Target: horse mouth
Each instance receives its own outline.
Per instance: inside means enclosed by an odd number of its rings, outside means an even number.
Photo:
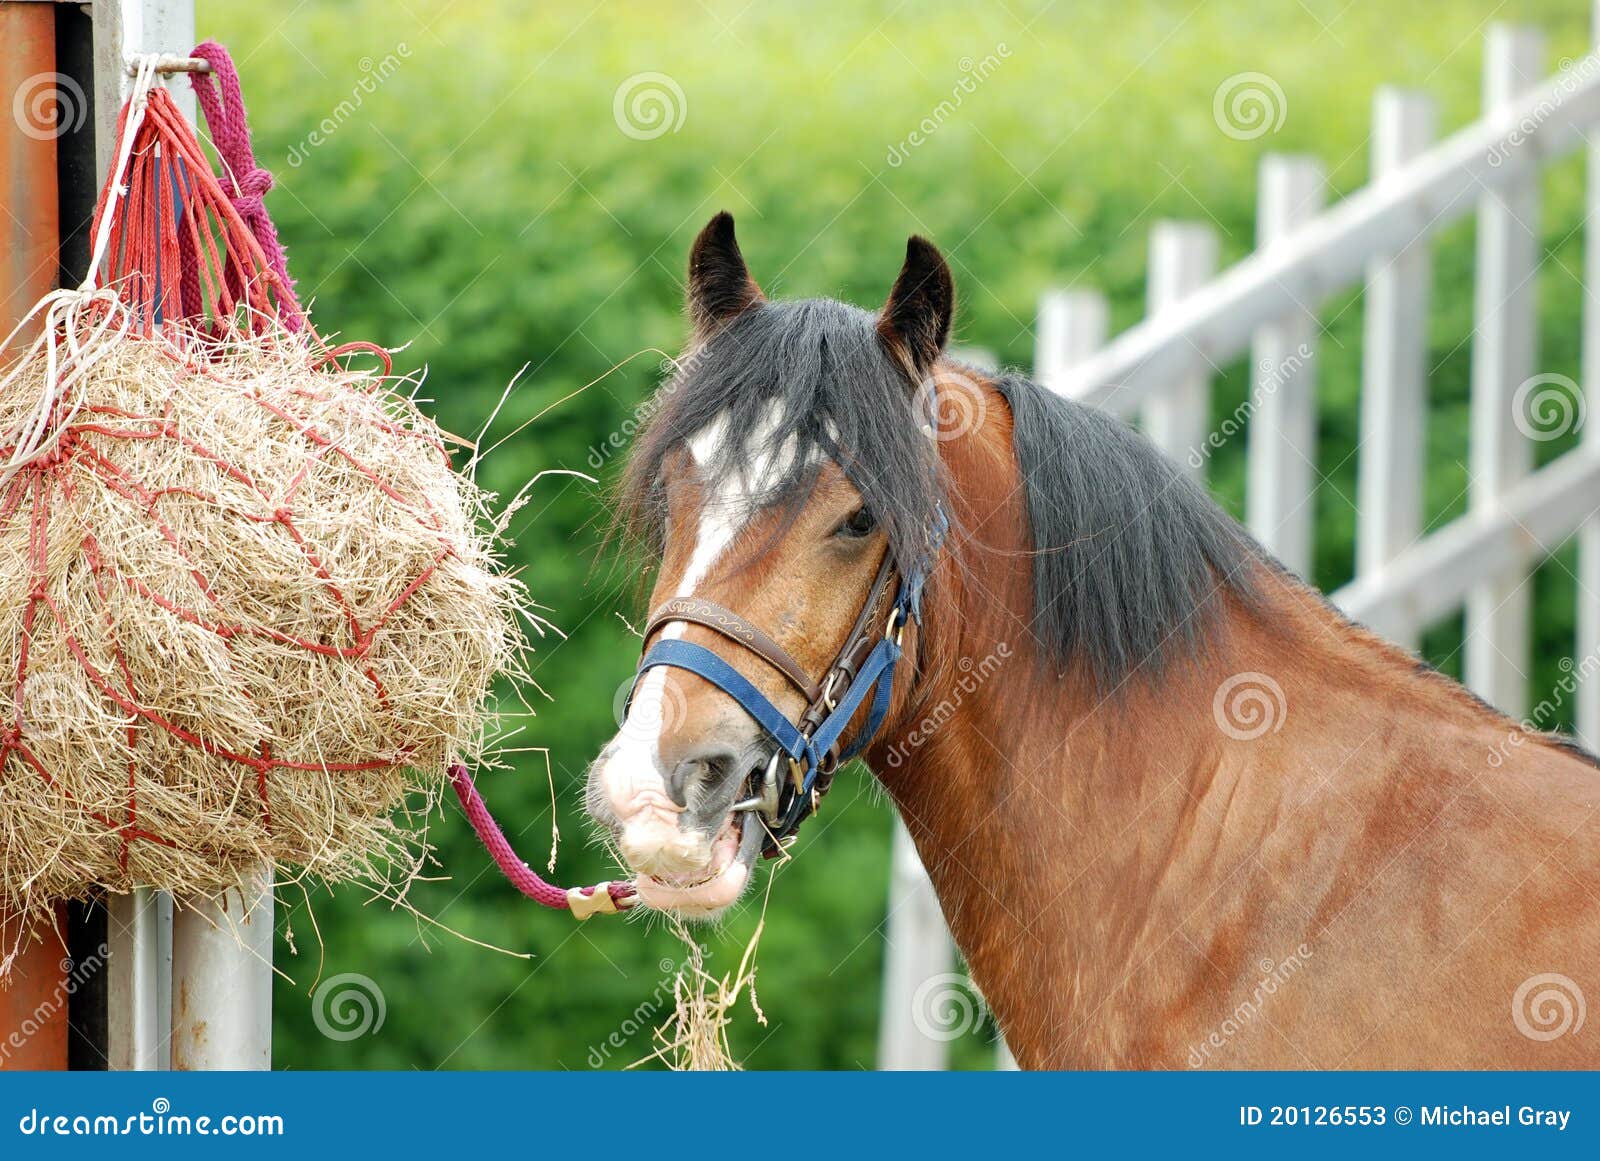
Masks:
[[[766,832],[757,818],[749,812],[729,813],[712,843],[710,860],[704,868],[685,873],[638,874],[637,884],[640,900],[651,908],[673,912],[688,918],[714,918],[737,900],[748,884]]]

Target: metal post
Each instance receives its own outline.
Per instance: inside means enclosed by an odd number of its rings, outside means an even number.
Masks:
[[[230,889],[220,895],[183,900],[174,916],[172,957],[171,1068],[183,1070],[266,1070],[271,1066],[271,1006],[274,905],[270,872],[263,868],[245,890]]]
[[[57,169],[58,108],[72,115],[67,95],[57,107],[50,96],[56,72],[53,5],[40,3],[0,5],[0,105],[6,117],[22,117],[0,134],[0,204],[7,212],[0,214],[0,337],[10,331],[40,297],[55,287],[59,239]],[[0,1068],[63,1069],[67,1066],[68,1009],[62,963],[67,954],[64,935],[46,931],[22,944],[0,987]],[[6,915],[0,900],[0,957],[9,953],[19,937],[21,917]]]

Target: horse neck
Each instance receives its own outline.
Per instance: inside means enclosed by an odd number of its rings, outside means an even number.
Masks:
[[[956,487],[958,538],[930,599],[920,641],[921,679],[868,757],[915,841],[957,942],[1024,1065],[1090,1064],[1120,1057],[1126,1046],[1095,1046],[1103,1001],[1125,984],[1138,991],[1137,966],[1152,930],[1187,931],[1200,947],[1222,936],[1188,913],[1271,832],[1289,799],[1338,768],[1359,745],[1375,689],[1392,691],[1391,722],[1413,714],[1419,732],[1438,727],[1442,716],[1484,731],[1487,746],[1501,728],[1468,696],[1441,681],[1418,679],[1412,658],[1344,621],[1315,593],[1264,564],[1258,567],[1261,596],[1249,609],[1231,595],[1221,596],[1214,629],[1197,648],[1178,647],[1164,669],[1139,673],[1113,691],[1099,691],[1077,664],[1060,665],[1035,638],[1025,498],[1005,457],[982,445],[945,451]],[[1137,998],[1118,1000],[1124,1017],[1138,1014]]]

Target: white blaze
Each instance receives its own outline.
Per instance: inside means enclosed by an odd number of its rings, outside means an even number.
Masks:
[[[613,752],[599,772],[599,780],[624,828],[619,842],[625,859],[636,868],[643,864],[665,870],[691,870],[709,861],[709,845],[703,838],[683,833],[678,826],[679,809],[668,793],[659,753],[660,732],[682,708],[671,705],[665,693],[669,667],[655,667],[646,673],[635,689],[627,717],[613,743]],[[695,545],[674,596],[691,596],[752,516],[756,499],[777,482],[793,467],[798,443],[791,435],[774,455],[757,452],[783,420],[781,405],[772,399],[747,443],[749,474],[728,473],[717,489],[707,494],[699,518]],[[725,411],[687,442],[695,466],[711,470],[727,452],[729,420]],[[687,626],[675,620],[662,627],[661,639],[682,638]]]

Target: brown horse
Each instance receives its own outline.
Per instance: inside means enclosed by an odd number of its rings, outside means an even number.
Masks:
[[[689,266],[690,348],[627,468],[624,514],[661,555],[653,602],[701,597],[757,628],[811,675],[836,658],[886,557],[906,576],[929,551],[928,527],[949,515],[919,622],[909,626],[889,713],[864,754],[907,823],[956,939],[1019,1061],[1027,1067],[1578,1067],[1600,1064],[1600,1029],[1584,1025],[1586,995],[1600,995],[1600,770],[1571,742],[1524,730],[1408,653],[1364,631],[1275,564],[1231,519],[1132,429],[1015,376],[988,376],[943,357],[954,298],[948,268],[931,244],[915,238],[886,307],[876,315],[830,301],[767,302],[747,271],[725,214],[697,238]],[[589,810],[612,832],[648,906],[713,915],[740,896],[765,839],[760,813],[734,808],[757,790],[774,742],[732,696],[694,673],[663,665],[643,673],[622,729],[591,768]],[[699,622],[667,620],[651,636],[697,642],[736,669],[795,722],[807,698],[766,654]]]

